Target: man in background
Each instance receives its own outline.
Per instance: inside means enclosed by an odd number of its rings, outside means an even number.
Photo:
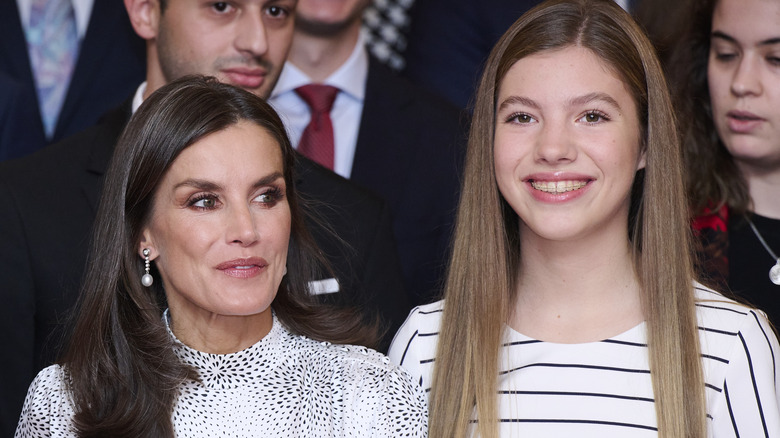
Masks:
[[[399,250],[407,290],[413,303],[423,303],[433,299],[442,280],[459,188],[459,170],[465,137],[459,110],[399,77],[367,52],[361,32],[361,18],[369,0],[299,0],[294,39],[287,64],[269,100],[282,115],[298,151],[382,196],[391,206],[394,231]]]

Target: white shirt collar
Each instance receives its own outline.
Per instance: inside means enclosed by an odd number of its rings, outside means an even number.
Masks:
[[[133,97],[131,109],[133,115],[143,102],[143,96],[145,92],[147,86],[147,82],[145,80],[137,89]]]
[[[364,36],[360,34],[353,50],[346,62],[327,78],[322,83],[336,87],[342,92],[350,95],[354,98],[362,102],[365,94],[365,86],[368,70],[368,54],[366,49]],[[271,95],[271,99],[277,96],[293,90],[296,88],[314,82],[305,73],[290,62],[286,62],[279,79]]]

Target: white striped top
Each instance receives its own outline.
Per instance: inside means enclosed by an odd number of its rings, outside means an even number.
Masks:
[[[648,360],[645,323],[643,323],[619,335],[599,342],[576,344],[561,344],[539,341],[520,334],[507,326],[504,344],[500,354],[498,386],[500,437],[657,437],[657,426]],[[764,314],[738,304],[698,284],[695,286],[706,393],[708,437],[780,437],[780,395],[777,372],[778,341]],[[428,394],[430,390],[443,301],[414,308],[396,335],[389,352],[391,360],[407,369]],[[448,382],[456,388],[459,382]]]

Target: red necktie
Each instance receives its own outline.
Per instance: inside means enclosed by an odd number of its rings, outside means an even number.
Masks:
[[[302,135],[297,150],[304,155],[316,162],[332,170],[334,166],[334,140],[333,125],[330,116],[330,111],[339,89],[333,86],[318,84],[309,84],[295,89],[296,93],[307,103],[311,111],[311,118]]]

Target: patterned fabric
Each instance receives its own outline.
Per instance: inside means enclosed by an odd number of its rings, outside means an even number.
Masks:
[[[416,0],[373,0],[364,12],[362,32],[366,40],[366,44],[370,52],[381,61],[395,71],[401,71],[406,64],[403,56],[407,43],[407,36],[410,24],[409,10]]]
[[[202,382],[189,382],[183,385],[172,416],[176,436],[189,437],[424,437],[427,433],[427,412],[423,393],[406,372],[391,364],[385,356],[363,347],[339,345],[318,342],[292,334],[274,317],[272,331],[256,344],[237,353],[223,355],[202,353],[177,342],[176,354],[183,361],[199,371]],[[64,382],[63,367],[53,365],[40,372],[30,388],[15,437],[75,437],[70,427],[73,410]]]
[[[32,0],[29,24],[26,35],[32,69],[34,73],[40,110],[47,139],[53,135],[58,116],[66,96],[71,76],[78,54],[78,35],[73,7],[70,0]]]
[[[728,232],[729,212],[727,205],[716,211],[707,211],[702,215],[693,219],[692,226],[696,238],[695,240],[696,270],[710,285],[720,290],[728,290],[729,267],[728,262]]]
[[[625,332],[601,341],[575,344],[565,344],[546,342],[528,337],[507,327],[499,358],[498,397],[499,435],[503,437],[621,437],[658,437],[655,404],[649,366],[645,323],[641,324]],[[709,289],[697,284],[695,288],[705,388],[708,438],[763,437],[780,437],[780,382],[777,371],[778,341],[764,314],[736,303]],[[391,360],[407,369],[426,392],[430,392],[444,301],[415,308],[395,337],[389,353]]]

